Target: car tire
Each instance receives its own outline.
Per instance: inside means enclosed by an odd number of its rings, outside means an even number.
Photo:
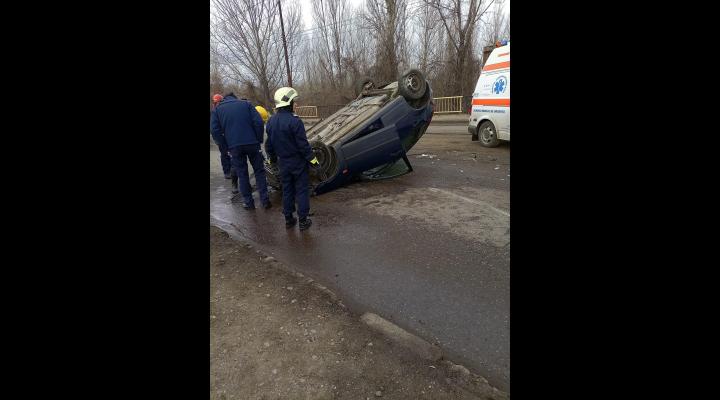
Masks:
[[[362,76],[356,83],[355,89],[356,91],[356,95],[360,95],[361,92],[365,90],[365,86],[369,83],[372,84],[371,89],[375,87],[375,81],[371,78],[366,76]]]
[[[417,69],[410,69],[401,74],[398,80],[398,91],[407,101],[418,100],[424,96],[428,86],[423,73]]]
[[[493,123],[489,121],[483,121],[479,126],[477,131],[478,133],[478,138],[482,146],[491,148],[498,146],[499,142],[497,135],[497,131]]]
[[[318,169],[311,169],[310,173],[311,181],[315,180],[320,183],[332,177],[336,174],[338,166],[338,159],[336,154],[334,148],[319,141],[314,141],[310,144],[312,150],[320,165]]]

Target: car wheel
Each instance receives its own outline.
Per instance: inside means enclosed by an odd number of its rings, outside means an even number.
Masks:
[[[372,89],[375,87],[375,83],[373,79],[369,77],[365,76],[362,76],[356,83],[355,89],[356,91],[357,96],[358,95],[362,92],[367,89]],[[365,88],[367,87],[369,83],[369,87]]]
[[[406,100],[410,101],[419,99],[423,97],[427,89],[427,83],[423,74],[418,69],[409,69],[400,76],[398,80],[398,91]]]
[[[338,165],[338,160],[334,150],[331,146],[328,146],[321,142],[317,141],[313,141],[310,145],[315,156],[318,160],[320,165],[318,169],[311,169],[310,173],[311,181],[316,180],[319,184],[334,176],[337,171]]]
[[[497,132],[493,123],[489,121],[485,121],[480,124],[478,131],[478,135],[480,143],[485,147],[494,147],[498,146],[499,142],[497,135]]]

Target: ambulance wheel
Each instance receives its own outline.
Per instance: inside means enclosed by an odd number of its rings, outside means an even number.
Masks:
[[[479,140],[482,146],[487,147],[494,147],[498,146],[499,142],[496,129],[492,122],[488,121],[483,121],[480,125],[478,129],[478,134]]]
[[[418,69],[409,69],[400,76],[398,80],[398,92],[408,101],[416,100],[421,98],[424,96],[427,89],[427,83],[423,74]]]

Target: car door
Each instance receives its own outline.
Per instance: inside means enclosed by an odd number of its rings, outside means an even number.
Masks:
[[[367,135],[345,144],[341,148],[347,167],[351,174],[361,173],[372,168],[387,164],[402,157],[405,153],[403,148],[395,126],[391,125],[380,129]]]

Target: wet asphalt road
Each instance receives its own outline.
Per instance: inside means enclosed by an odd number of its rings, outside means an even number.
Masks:
[[[270,210],[244,211],[241,206],[230,202],[230,183],[221,176],[216,147],[211,146],[210,205],[211,222],[246,240],[252,241],[258,248],[331,288],[353,312],[374,312],[441,347],[448,358],[482,375],[501,390],[509,391],[509,274],[510,270],[509,217],[510,147],[506,143],[495,149],[482,148],[477,142],[471,142],[465,125],[431,125],[427,133],[408,154],[415,172],[391,180],[358,183],[311,199],[314,224],[308,232],[300,233],[297,228],[286,230],[281,212],[281,195],[277,192],[270,194],[274,207]]]

